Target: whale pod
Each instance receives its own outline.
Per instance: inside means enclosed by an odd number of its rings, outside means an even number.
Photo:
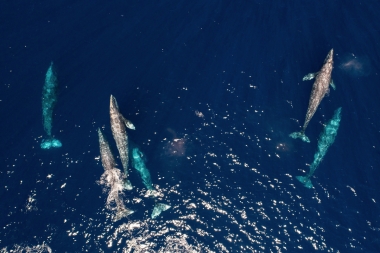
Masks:
[[[309,103],[305,119],[304,124],[300,132],[292,132],[289,136],[295,139],[298,138],[306,142],[310,142],[309,138],[305,135],[305,131],[311,119],[315,113],[319,105],[324,97],[329,91],[329,85],[331,85],[335,90],[335,86],[331,78],[332,71],[333,67],[333,49],[331,49],[326,57],[323,65],[320,71],[316,73],[311,73],[307,75],[303,78],[303,81],[308,80],[315,78],[315,81],[313,85],[309,101]]]
[[[98,129],[98,133],[100,152],[102,165],[104,169],[104,172],[99,180],[100,184],[105,185],[107,189],[104,191],[108,193],[107,200],[107,208],[111,210],[115,210],[115,214],[112,220],[116,221],[135,212],[130,209],[126,208],[123,202],[123,181],[125,176],[122,174],[120,170],[116,167],[116,163],[114,157],[110,148],[108,142],[105,138],[100,129]]]
[[[318,149],[314,156],[314,162],[310,165],[310,169],[309,173],[305,176],[297,176],[296,178],[307,188],[312,188],[313,186],[310,178],[314,173],[323,159],[328,149],[334,141],[338,131],[340,123],[341,117],[341,107],[335,110],[334,115],[326,125],[324,129],[319,138],[318,145]]]

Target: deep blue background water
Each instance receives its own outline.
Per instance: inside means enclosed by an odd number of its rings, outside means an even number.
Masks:
[[[144,249],[156,252],[175,247],[180,251],[213,252],[306,252],[318,249],[322,252],[380,252],[379,119],[380,21],[378,17],[380,5],[377,1],[289,1],[252,1],[150,1],[32,1],[9,1],[0,3],[0,110],[1,114],[0,191],[0,247],[7,250],[46,244],[54,252],[122,252],[131,247],[138,253]],[[116,152],[109,126],[109,97],[111,93],[117,98],[121,112],[137,126],[129,136],[145,153],[153,181],[164,195],[164,201],[173,206],[156,220],[149,220],[154,201],[144,197],[144,187],[136,172],[131,169],[131,180],[136,187],[125,195],[126,205],[137,212],[129,217],[113,224],[104,206],[106,196],[97,182],[104,170],[98,160],[99,150],[96,129],[101,126]],[[311,144],[289,138],[288,134],[298,129],[303,122],[313,81],[301,82],[306,73],[318,71],[330,48],[334,48],[335,67],[332,75],[338,89],[325,97],[307,129]],[[61,149],[41,150],[39,146],[44,135],[41,112],[41,93],[46,71],[51,61],[55,64],[59,81],[59,95],[54,117],[53,134],[64,143]],[[325,122],[331,118],[334,110],[342,106],[342,119],[337,138],[312,179],[314,189],[305,189],[294,177],[306,173],[317,148],[317,140]],[[169,144],[180,137],[184,142],[181,155],[175,155]]]

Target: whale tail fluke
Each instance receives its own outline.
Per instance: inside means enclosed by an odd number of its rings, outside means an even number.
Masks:
[[[305,142],[310,143],[310,141],[308,137],[303,133],[305,132],[300,131],[302,132],[294,132],[289,135],[291,137],[294,139],[300,138],[301,140]]]
[[[57,139],[53,138],[48,138],[50,139],[43,139],[40,145],[42,149],[58,148],[62,147],[62,143]]]
[[[117,211],[117,212],[113,218],[114,223],[115,222],[134,213],[134,211],[126,208],[121,208],[121,209]]]
[[[156,203],[152,212],[151,217],[153,219],[154,219],[159,216],[162,211],[164,211],[168,210],[171,206],[166,204],[160,203]]]
[[[124,188],[127,190],[132,190],[133,188],[132,184],[131,184],[130,180],[126,179],[124,181]]]
[[[305,187],[310,189],[314,187],[313,186],[309,176],[296,176],[297,180],[299,180]]]

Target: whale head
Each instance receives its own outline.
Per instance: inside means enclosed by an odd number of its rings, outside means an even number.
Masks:
[[[118,110],[118,105],[116,99],[112,94],[110,97],[110,110]]]
[[[141,151],[137,148],[133,148],[132,155],[133,153],[133,158],[136,159],[142,159],[143,155],[144,156]]]
[[[333,49],[331,49],[326,57],[325,61],[325,65],[326,63],[333,64]]]

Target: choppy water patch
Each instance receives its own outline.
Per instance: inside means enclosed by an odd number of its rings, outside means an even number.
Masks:
[[[52,250],[47,244],[43,243],[44,244],[34,246],[22,245],[17,245],[17,244],[10,247],[5,247],[1,249],[0,248],[0,253],[50,253],[54,252]]]

